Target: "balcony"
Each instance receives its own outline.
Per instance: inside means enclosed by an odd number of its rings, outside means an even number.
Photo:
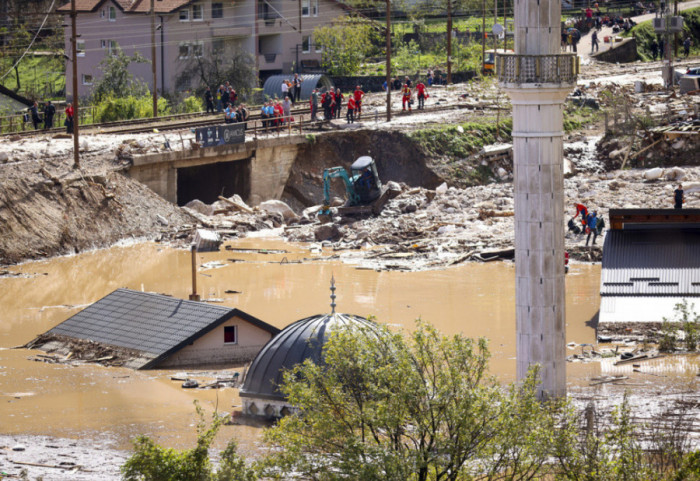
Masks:
[[[575,84],[577,75],[579,71],[579,61],[576,54],[534,55],[521,55],[505,53],[497,54],[496,73],[499,83],[510,84]]]
[[[281,69],[283,61],[282,54],[278,53],[261,53],[258,58],[259,66],[259,70],[266,70]]]

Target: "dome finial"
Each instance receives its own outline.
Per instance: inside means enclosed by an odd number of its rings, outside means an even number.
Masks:
[[[335,282],[334,277],[332,274],[331,285],[330,289],[331,291],[331,302],[330,307],[331,305],[332,310],[331,314],[335,314],[335,308],[336,306],[335,301],[336,297],[335,292],[336,288],[335,287]]]

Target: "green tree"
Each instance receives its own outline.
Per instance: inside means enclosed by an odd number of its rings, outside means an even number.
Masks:
[[[100,62],[99,67],[103,74],[95,83],[93,90],[93,96],[98,103],[108,97],[112,97],[133,96],[138,97],[148,95],[148,89],[143,83],[135,79],[128,69],[131,63],[149,63],[151,62],[136,51],[132,57],[127,55],[117,46],[115,51],[110,55],[108,55]]]
[[[375,329],[341,330],[333,334],[324,348],[322,364],[307,361],[284,375],[283,392],[298,410],[265,433],[265,441],[278,448],[266,461],[270,473],[296,472],[309,479],[416,480],[457,480],[492,473],[491,479],[527,479],[518,476],[498,478],[505,471],[523,473],[537,473],[545,461],[539,452],[518,445],[518,439],[505,440],[499,436],[507,433],[510,437],[519,430],[514,424],[525,420],[524,425],[531,427],[545,420],[546,410],[535,408],[534,377],[519,388],[505,393],[487,371],[489,356],[485,340],[473,340],[458,336],[444,336],[420,321],[415,331],[407,337],[377,325]],[[547,431],[543,428],[532,429],[532,437],[520,438],[529,442]],[[498,448],[507,446],[509,451],[494,460]]]
[[[356,74],[362,62],[372,48],[371,40],[374,30],[368,21],[347,17],[342,17],[333,21],[331,25],[314,28],[313,37],[315,45],[322,48],[322,65],[333,75],[346,76]]]
[[[209,449],[223,422],[223,418],[214,413],[210,424],[206,422],[203,410],[195,400],[196,411],[199,418],[197,426],[198,437],[196,447],[188,450],[179,451],[157,445],[153,440],[146,436],[139,436],[134,442],[134,453],[121,468],[124,481],[253,481],[258,478],[254,469],[247,466],[244,459],[238,455],[236,442],[231,440],[221,455],[221,463],[219,469],[215,472],[209,459]]]
[[[214,91],[228,80],[239,95],[248,95],[257,85],[257,78],[254,58],[250,53],[237,49],[225,49],[220,51],[209,50],[208,55],[191,56],[186,62],[184,68],[176,80],[176,84],[182,89],[188,89],[194,85],[196,94],[201,98],[207,85]]]

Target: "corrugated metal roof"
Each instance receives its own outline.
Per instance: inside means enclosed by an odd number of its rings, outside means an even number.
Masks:
[[[239,310],[179,299],[157,294],[147,293],[125,289],[118,289],[111,293],[47,332],[54,334],[83,339],[143,352],[148,354],[155,359],[143,368],[156,364],[164,358],[208,332],[232,317],[237,316],[275,335],[280,330]]]
[[[304,74],[299,76],[302,80],[301,89],[301,102],[307,103],[314,88],[323,88],[327,90],[334,87],[330,78],[324,75],[318,74]],[[272,75],[266,80],[263,87],[263,94],[270,98],[277,98],[282,100],[282,93],[281,88],[283,80],[287,80],[292,81],[294,75]]]
[[[253,361],[239,393],[240,397],[249,397],[279,400],[285,400],[278,387],[282,383],[284,370],[291,369],[308,358],[317,363],[321,360],[321,355],[323,347],[333,329],[343,326],[357,326],[374,328],[375,324],[366,319],[352,314],[335,314],[317,315],[300,320],[288,326],[280,333],[268,342]]]
[[[601,296],[700,296],[700,229],[666,229],[664,230],[612,230],[608,232],[604,243],[601,279]]]

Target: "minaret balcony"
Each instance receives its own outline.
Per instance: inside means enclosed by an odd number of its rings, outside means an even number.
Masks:
[[[500,83],[508,85],[535,84],[557,84],[569,86],[573,86],[576,82],[577,75],[580,67],[579,57],[573,53],[542,55],[524,55],[509,53],[497,54],[496,63],[496,75]]]

